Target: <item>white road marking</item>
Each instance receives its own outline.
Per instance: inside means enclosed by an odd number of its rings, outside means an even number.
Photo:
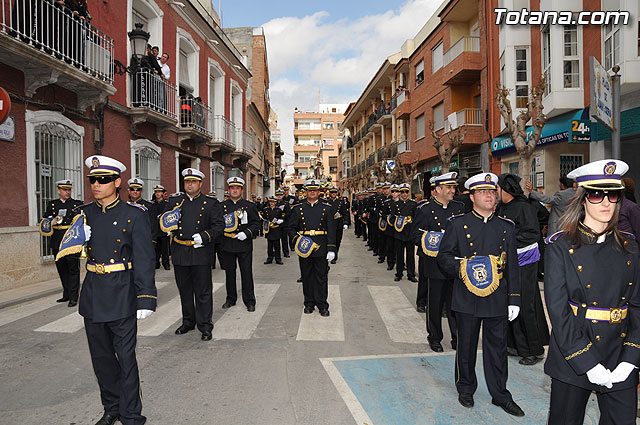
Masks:
[[[76,332],[80,330],[84,327],[84,319],[76,310],[74,312],[39,328],[35,329],[36,332],[47,332],[68,333],[72,333]]]
[[[395,286],[368,286],[369,290],[392,341],[402,343],[426,344],[426,325],[424,316],[417,313],[411,302],[407,298],[399,287]]]
[[[359,425],[373,425],[373,422],[341,374],[333,363],[334,359],[320,359],[322,364],[330,378],[352,415],[355,421]]]
[[[214,339],[250,339],[255,331],[280,286],[279,284],[256,284],[254,288],[256,299],[256,307],[255,312],[248,312],[245,306],[240,303],[236,306],[231,308],[214,324],[214,328],[212,333]]]
[[[56,304],[55,300],[61,295],[57,294],[39,299],[26,304],[22,304],[4,309],[0,311],[0,326],[2,326],[43,311],[57,305],[64,305],[66,308],[66,303],[62,304]]]
[[[316,308],[312,314],[302,314],[296,339],[300,341],[345,341],[343,314],[341,304],[340,290],[339,285],[328,285],[328,299],[330,314],[329,318],[320,316]]]

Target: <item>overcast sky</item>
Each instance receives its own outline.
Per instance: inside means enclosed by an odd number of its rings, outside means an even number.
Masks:
[[[269,2],[261,1],[222,1],[222,27],[237,27],[244,26],[263,27],[265,32],[271,84],[270,89],[271,106],[278,114],[286,163],[293,163],[293,109],[297,107],[305,111],[317,111],[319,90],[321,103],[349,103],[356,100],[386,57],[398,52],[406,39],[413,38],[438,7],[440,0],[411,0],[403,2],[372,0],[365,1],[335,0],[313,3],[302,0]],[[218,10],[218,0],[213,0],[214,7]]]

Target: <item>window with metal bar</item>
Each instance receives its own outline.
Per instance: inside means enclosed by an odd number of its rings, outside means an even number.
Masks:
[[[144,181],[143,198],[148,200],[152,199],[153,189],[155,185],[160,184],[160,159],[161,155],[155,150],[145,146],[135,149],[135,177],[136,177]]]

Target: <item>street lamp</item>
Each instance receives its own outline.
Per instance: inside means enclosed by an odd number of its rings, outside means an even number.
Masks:
[[[138,69],[142,57],[146,54],[146,50],[150,36],[150,34],[142,29],[143,27],[143,23],[136,23],[135,27],[132,31],[128,32],[128,36],[130,40],[132,53],[132,62],[131,66]]]

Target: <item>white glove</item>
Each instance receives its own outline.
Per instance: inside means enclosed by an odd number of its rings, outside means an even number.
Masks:
[[[85,238],[85,242],[89,241],[91,237],[91,227],[87,225],[84,225],[83,228],[84,228]]]
[[[150,316],[154,311],[146,309],[138,309],[137,312],[137,319],[140,320],[144,319]]]
[[[511,305],[509,305],[508,308],[508,320],[511,321],[515,320],[519,314],[520,308],[519,306]]]
[[[202,240],[202,238],[200,234],[194,234],[193,236],[192,234],[192,239],[195,243],[195,245],[193,245],[193,248],[198,248],[203,247]]]
[[[605,386],[610,389],[613,385],[611,381],[611,372],[599,363],[588,371],[586,373],[588,380],[592,383],[598,385]]]
[[[633,364],[626,362],[621,362],[611,373],[611,383],[613,384],[625,381],[631,373],[636,368]]]
[[[331,251],[329,251],[326,257],[327,261],[333,261],[335,258],[335,253]]]
[[[278,219],[276,222],[276,224],[280,225],[281,224],[285,221],[282,219]]]
[[[347,230],[348,229],[348,225],[344,224],[343,226],[343,230]]]
[[[246,240],[247,238],[246,234],[243,232],[239,232],[234,238],[239,240],[242,241]]]
[[[171,237],[171,232],[166,232],[166,235],[169,237]]]

